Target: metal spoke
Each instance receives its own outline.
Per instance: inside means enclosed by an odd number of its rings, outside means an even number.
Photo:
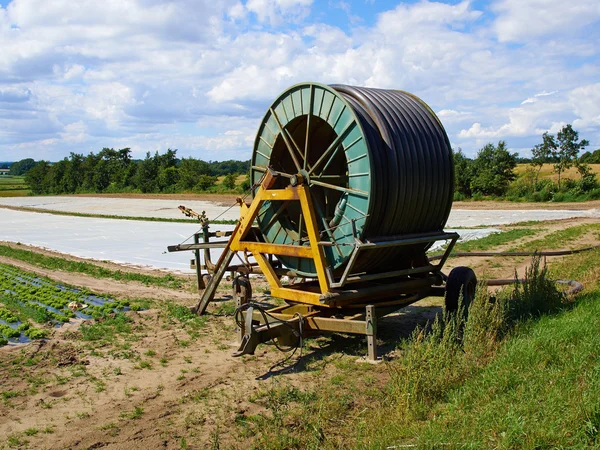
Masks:
[[[309,172],[309,176],[329,155],[329,153],[337,151],[341,142],[345,137],[348,131],[356,124],[352,121],[346,125],[346,126],[342,131],[334,140],[317,161]]]
[[[334,237],[329,225],[326,220],[325,215],[322,208],[321,209],[320,201],[316,195],[313,199],[313,205],[317,214],[321,220],[322,224],[323,224],[324,230],[330,239],[340,256],[343,257],[341,250]]]
[[[277,115],[273,109],[274,108],[269,108],[269,110],[275,119],[282,137],[290,154],[298,172],[302,169],[297,159],[293,149],[289,141],[288,143],[287,134],[284,130]]]
[[[286,135],[287,135],[291,142],[293,146],[300,156],[302,159],[302,154],[300,149],[292,137],[288,130],[285,130]],[[306,160],[303,160],[304,166],[305,169],[306,167],[308,164]],[[310,165],[309,168],[310,170]]]
[[[312,112],[313,108],[314,96],[314,85],[310,86],[309,104],[309,108],[307,116],[306,135],[305,139],[304,156],[304,165],[303,169],[306,170],[308,165],[308,153],[310,138],[310,129]]]
[[[361,190],[348,188],[327,183],[316,180],[312,178],[310,180],[310,185],[315,185],[347,193],[352,194],[368,197],[368,193]]]
[[[270,228],[276,221],[286,207],[288,205],[289,201],[284,201],[278,209],[270,219],[268,223],[264,226],[262,227],[265,231],[270,229]]]
[[[302,213],[300,213],[299,218],[298,240],[300,243],[302,239],[303,217]]]

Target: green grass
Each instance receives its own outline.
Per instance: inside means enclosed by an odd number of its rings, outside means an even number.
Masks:
[[[457,243],[453,251],[456,252],[462,252],[485,251],[507,244],[521,238],[534,235],[542,231],[541,229],[521,228],[518,228],[498,233],[494,233],[482,238],[459,243]]]
[[[582,246],[575,243],[578,238],[592,231],[600,231],[600,224],[585,224],[582,225],[571,227],[556,231],[544,237],[527,243],[511,249],[510,251],[531,251],[553,249],[571,249]]]
[[[121,281],[136,281],[148,285],[178,289],[183,286],[184,281],[170,274],[159,276],[149,275],[105,268],[88,262],[68,260],[63,258],[45,255],[28,250],[15,248],[5,245],[0,245],[0,256],[3,256],[23,261],[33,265],[47,269],[86,274],[98,278],[108,278]]]
[[[102,320],[98,320],[91,324],[83,324],[80,328],[83,341],[98,341],[113,342],[117,335],[128,335],[132,333],[132,321],[129,317],[122,313],[118,313],[113,317],[108,317]]]
[[[25,196],[29,194],[29,190],[27,185],[24,180],[24,177],[0,176],[0,197],[12,197]]]
[[[600,250],[564,259],[559,268],[562,278],[571,278],[579,274],[587,274],[591,279],[586,292],[575,305],[569,304],[549,279],[553,275],[538,260],[527,273],[528,285],[514,291],[507,289],[491,302],[486,291],[480,288],[465,324],[460,314],[438,319],[426,329],[417,329],[411,338],[401,343],[398,357],[384,366],[364,368],[341,356],[326,373],[318,373],[300,390],[282,382],[266,389],[250,399],[267,409],[267,413],[236,418],[237,432],[241,437],[253,437],[253,448],[279,449],[286,448],[472,448],[532,449],[537,448],[596,448],[600,446],[600,341],[597,337],[600,326],[600,289],[597,265]]]
[[[450,395],[447,404],[439,405],[433,413],[437,417],[414,429],[418,446],[424,448],[442,443],[464,443],[466,448],[590,448],[600,445],[600,341],[597,337],[600,326],[600,293],[596,291],[583,297],[574,309],[553,317],[547,315],[534,323],[528,324],[512,339],[508,340],[493,362],[480,373]]]

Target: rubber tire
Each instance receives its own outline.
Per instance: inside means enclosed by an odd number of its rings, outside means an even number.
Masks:
[[[477,279],[475,274],[471,268],[462,266],[452,269],[446,282],[446,286],[445,307],[448,312],[454,312],[458,310],[459,301],[462,294],[462,303],[465,313],[467,313],[469,307],[474,298],[477,284]]]

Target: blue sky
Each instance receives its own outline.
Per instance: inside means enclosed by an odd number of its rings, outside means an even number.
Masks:
[[[433,2],[287,0],[164,1],[154,0],[17,0],[0,2],[0,161],[30,157],[56,161],[74,152],[87,154],[108,147],[131,147],[135,158],[174,147],[180,155],[212,160],[249,159],[256,130],[264,112],[281,91],[296,83],[308,81],[400,89],[414,93],[426,101],[441,118],[453,146],[472,156],[486,143],[505,139],[510,149],[526,155],[544,131],[555,132],[569,122],[591,143],[589,150],[600,148],[600,3],[596,0],[510,0]]]

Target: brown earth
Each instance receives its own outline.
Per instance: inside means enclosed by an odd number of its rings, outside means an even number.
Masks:
[[[8,447],[61,449],[108,448],[249,448],[256,436],[244,434],[240,425],[258,414],[270,414],[267,404],[269,390],[293,386],[318,386],[341,365],[356,361],[366,350],[362,338],[336,335],[308,341],[303,350],[305,356],[294,371],[277,375],[268,369],[283,357],[273,346],[261,345],[256,354],[238,359],[230,355],[235,348],[236,332],[233,317],[221,315],[223,310],[231,310],[230,286],[224,281],[218,297],[197,329],[170,313],[167,307],[171,300],[183,305],[194,305],[199,295],[191,290],[185,291],[151,287],[136,283],[93,278],[86,275],[43,269],[4,257],[1,261],[58,281],[87,287],[94,291],[119,296],[153,298],[155,306],[151,310],[128,314],[132,321],[132,331],[101,340],[85,340],[81,327],[86,321],[74,321],[56,330],[47,342],[0,347],[0,448]],[[441,310],[442,299],[429,298],[408,307],[380,322],[378,343],[388,359],[397,357],[396,343],[410,335],[417,325],[426,323]],[[530,258],[452,258],[446,266],[471,265],[480,277],[510,278],[516,269],[521,276]],[[504,250],[521,245],[570,226],[600,223],[599,219],[569,219],[536,224],[537,233],[493,250]],[[356,364],[357,373],[366,372],[383,383],[389,375],[385,364],[375,366]],[[598,231],[582,234],[566,246],[574,248],[598,243]],[[260,277],[252,280],[256,301],[267,301],[266,284]],[[97,261],[102,267],[148,273],[142,268],[124,267],[105,261]],[[45,250],[30,248],[44,254],[80,260]]]
[[[165,194],[148,194],[126,193],[116,193],[114,194],[73,194],[74,196],[81,197],[106,198],[120,198],[143,199],[183,200],[193,200],[214,202],[221,206],[230,206],[236,202],[236,198],[242,196],[238,194],[223,194],[203,193],[199,194],[189,193]]]

